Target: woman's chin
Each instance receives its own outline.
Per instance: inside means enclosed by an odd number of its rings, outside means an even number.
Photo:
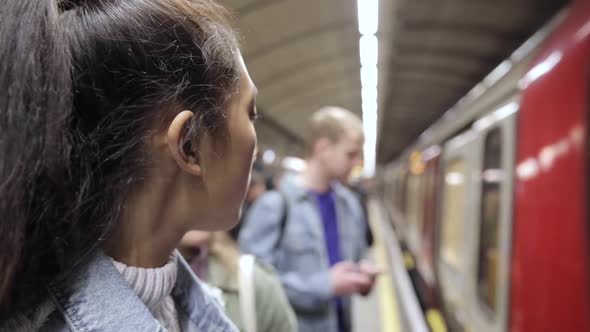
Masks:
[[[224,224],[223,228],[219,230],[227,231],[235,227],[239,222],[239,214]]]
[[[204,223],[195,224],[193,228],[194,230],[213,231],[226,231],[231,229],[238,224],[241,212],[241,208],[233,214],[227,214],[223,216],[217,216]]]

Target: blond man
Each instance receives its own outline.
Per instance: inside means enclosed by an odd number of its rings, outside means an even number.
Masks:
[[[366,250],[364,214],[359,200],[339,182],[347,178],[354,166],[359,163],[364,139],[361,120],[349,110],[337,107],[325,107],[312,114],[308,128],[306,155],[306,167],[302,174],[282,180],[280,191],[270,192],[261,197],[252,207],[246,219],[239,240],[242,250],[256,255],[276,269],[286,291],[289,300],[297,315],[299,330],[303,332],[320,331],[341,332],[350,331],[350,295],[357,293],[366,294],[372,289],[377,269],[362,260]]]

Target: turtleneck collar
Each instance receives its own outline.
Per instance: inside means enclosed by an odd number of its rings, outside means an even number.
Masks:
[[[177,257],[173,252],[167,264],[159,268],[143,268],[126,265],[111,258],[115,267],[127,282],[132,289],[152,313],[157,310],[159,306],[163,303],[164,299],[170,295],[176,282],[177,274]]]

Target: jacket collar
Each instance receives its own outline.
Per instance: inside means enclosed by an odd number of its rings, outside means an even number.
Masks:
[[[300,176],[294,175],[283,178],[280,189],[282,191],[291,199],[295,201],[307,200],[311,198],[308,192],[303,185],[302,181]],[[337,181],[333,181],[331,185],[333,191],[337,199],[343,199],[346,190],[343,185]]]
[[[109,259],[101,249],[95,248],[80,258],[65,272],[48,285],[48,289],[58,310],[63,314],[65,320],[72,330],[76,332],[81,331],[165,331],[143,303],[131,289]],[[177,280],[172,294],[179,317],[184,316],[194,324],[199,331],[236,331],[234,327],[223,314],[220,305],[215,302],[192,272],[184,259],[177,252],[178,264]]]
[[[177,251],[178,259],[178,271],[176,284],[172,292],[172,296],[177,306],[177,311],[187,316],[190,321],[197,326],[199,331],[217,331],[221,332],[228,331],[237,331],[237,329],[223,313],[222,304],[217,301],[215,295],[211,294],[209,289],[195,276],[190,267],[183,257]]]
[[[164,331],[160,325],[118,272],[108,257],[99,249],[94,249],[88,253],[76,263],[65,273],[48,285],[48,289],[58,309],[63,315],[65,320],[73,331]]]

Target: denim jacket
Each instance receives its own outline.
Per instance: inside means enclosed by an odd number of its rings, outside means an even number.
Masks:
[[[334,297],[330,279],[329,262],[324,236],[323,224],[317,203],[295,178],[282,180],[281,190],[289,203],[287,222],[282,239],[276,248],[280,230],[280,221],[283,213],[284,199],[278,192],[269,192],[256,201],[246,217],[239,236],[239,243],[242,251],[253,254],[276,269],[291,304],[296,312],[299,330],[303,332],[316,331],[337,331],[337,315],[332,301]],[[339,227],[339,238],[342,260],[357,261],[362,258],[366,250],[364,214],[360,203],[352,193],[340,184],[334,183],[333,188],[335,194],[336,214]],[[350,325],[350,298],[343,298],[345,323]]]
[[[47,286],[49,298],[46,302],[26,313],[20,314],[7,322],[0,322],[0,331],[27,331],[31,330],[50,331],[71,331],[75,332],[106,331],[132,332],[141,331],[166,331],[152,315],[148,309],[128,285],[109,259],[99,248],[86,255]],[[178,260],[177,280],[172,292],[172,296],[175,303],[180,327],[184,332],[191,331],[207,332],[212,331],[238,331],[226,317],[218,301],[212,297],[203,285],[194,275],[184,259],[177,252]]]

